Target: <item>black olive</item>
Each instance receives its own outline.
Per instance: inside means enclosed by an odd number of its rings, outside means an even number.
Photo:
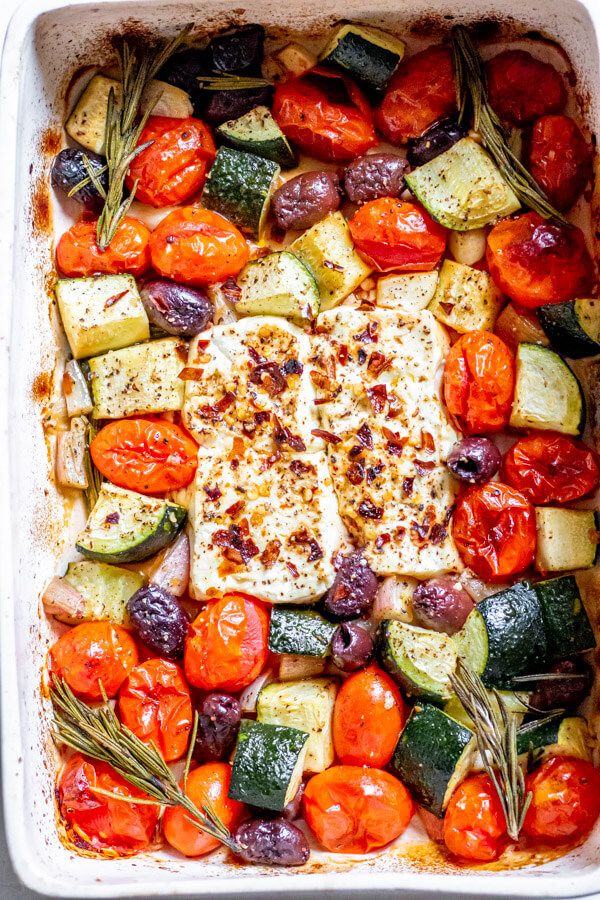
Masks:
[[[86,157],[93,171],[99,173],[107,161],[102,156],[87,150],[69,148],[61,150],[57,155],[54,160],[51,172],[51,183],[54,189],[67,196],[72,189],[89,175],[85,163]],[[90,182],[72,195],[72,199],[76,200],[86,209],[92,212],[100,212],[104,204],[104,199],[93,183]],[[98,179],[106,191],[108,185],[108,176],[106,172],[98,175]]]
[[[355,551],[343,559],[337,572],[332,585],[324,600],[324,610],[334,618],[342,620],[355,618],[369,611],[373,603],[378,586],[377,578],[362,555],[361,551]]]
[[[264,50],[265,28],[257,24],[248,24],[228,33],[217,36],[211,40],[205,52],[209,71],[216,72],[233,73],[246,76],[260,76]]]
[[[273,87],[268,86],[245,89],[202,91],[202,118],[212,125],[217,125],[229,120],[238,118],[258,106],[271,106],[273,95]]]
[[[306,836],[297,826],[283,818],[268,819],[258,818],[241,823],[235,831],[234,838],[238,848],[236,852],[244,861],[256,864],[284,866],[299,866],[308,861],[310,850]]]
[[[198,114],[200,107],[200,87],[197,79],[210,73],[205,51],[199,48],[190,47],[182,50],[172,56],[165,64],[159,72],[156,77],[185,91],[189,94],[194,107],[194,112]]]
[[[455,578],[451,576],[441,576],[417,585],[413,593],[412,604],[415,618],[420,625],[435,631],[453,634],[461,629],[469,614],[474,609],[474,603],[471,597]]]
[[[225,759],[230,753],[235,743],[241,719],[241,709],[239,700],[232,695],[222,692],[213,692],[203,698],[198,709],[198,729],[195,744],[193,750],[193,758],[200,762],[205,762]]]
[[[131,624],[137,632],[141,641],[153,652],[160,656],[172,659],[183,655],[185,637],[187,632],[188,618],[183,607],[177,598],[164,589],[156,585],[151,585],[142,588],[132,595],[127,604],[127,610]]]
[[[350,201],[354,203],[363,203],[383,197],[399,197],[405,187],[404,176],[411,170],[407,160],[396,154],[387,153],[367,154],[352,161],[344,170],[344,190]]]
[[[408,141],[407,158],[411,166],[418,167],[423,165],[449,149],[462,138],[466,136],[466,130],[457,123],[456,119],[449,117],[436,122],[419,137]]]
[[[155,325],[166,333],[182,337],[192,337],[205,329],[211,323],[214,311],[213,304],[202,290],[173,282],[167,279],[152,279],[143,284],[140,294],[149,319]]]
[[[374,643],[373,639],[367,630],[357,622],[344,622],[337,626],[332,639],[331,646],[332,658],[335,665],[343,671],[354,671],[365,667],[371,661],[374,651]]]
[[[561,660],[555,663],[549,668],[549,673],[566,675],[565,679],[540,680],[537,684],[528,702],[535,710],[574,709],[584,700],[590,690],[592,679],[591,670],[588,664],[579,658]]]
[[[291,178],[275,191],[271,199],[270,212],[276,227],[284,231],[291,229],[307,229],[330,213],[336,211],[340,205],[339,179],[335,174],[324,171],[310,171]]]
[[[468,437],[454,445],[447,459],[447,466],[455,477],[462,481],[472,484],[479,484],[490,480],[499,468],[501,461],[501,454],[497,447],[490,439],[481,437]]]

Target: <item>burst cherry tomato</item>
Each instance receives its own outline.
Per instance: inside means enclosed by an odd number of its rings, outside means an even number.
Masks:
[[[129,633],[123,628],[108,621],[81,623],[62,635],[51,648],[49,654],[49,667],[52,674],[59,678],[63,678],[76,695],[85,700],[99,700],[103,697],[99,685],[101,681],[108,698],[114,697],[133,668],[137,665],[139,657],[137,646]]]
[[[149,245],[150,231],[143,223],[127,215],[119,225],[112,241],[103,252],[96,243],[96,221],[80,220],[61,236],[56,249],[56,260],[58,268],[65,277],[80,277],[98,274],[118,274],[127,273],[137,276],[141,275],[150,267],[150,256]]]
[[[216,149],[210,130],[203,122],[194,118],[183,119],[160,116],[153,116],[148,121],[141,134],[138,146],[150,141],[154,142],[139,154],[130,165],[126,185],[130,191],[137,179],[136,200],[155,207],[174,205],[187,200],[203,188],[209,163],[214,160]]]
[[[572,206],[584,189],[592,174],[592,152],[581,131],[573,119],[563,115],[540,117],[533,126],[528,148],[528,169],[554,206],[560,210],[567,210]]]
[[[257,600],[247,595],[230,593],[217,600],[209,602],[192,623],[186,640],[184,657],[185,671],[189,682],[196,687],[209,691],[218,689],[236,692],[250,684],[260,673],[266,663],[269,616],[264,606]]]
[[[225,218],[215,212],[195,206],[188,206],[173,211],[161,221],[150,237],[150,250],[153,268],[162,275],[185,284],[201,286],[225,280],[229,277],[236,277],[249,259],[249,250],[246,241],[237,228]]]
[[[468,434],[477,434],[502,430],[509,420],[515,384],[515,362],[511,351],[498,337],[489,332],[475,331],[463,335],[451,348],[446,360],[443,379],[444,399],[448,410],[459,429]]]
[[[590,292],[594,278],[593,263],[588,252],[583,234],[577,227],[549,223],[536,213],[532,212],[498,222],[488,235],[487,258],[490,273],[497,286],[514,300],[524,306],[534,308],[541,305],[560,302],[580,296],[585,296]]]
[[[91,443],[90,450],[93,462],[100,472],[115,485],[142,493],[161,493],[182,488],[192,482],[197,464],[197,445],[180,427],[165,421],[155,421],[143,419],[125,419],[109,423],[101,429]]]
[[[561,434],[541,433],[520,438],[505,455],[502,470],[503,480],[526,496],[533,504],[566,503],[579,499],[594,490],[600,482],[600,466],[597,454],[582,442]]]
[[[336,755],[342,763],[350,765],[363,765],[381,768],[389,763],[406,719],[403,701],[397,686],[388,675],[376,666],[373,665],[350,676],[342,685],[336,699],[333,717],[333,738]]]
[[[532,792],[532,800],[524,822],[523,832],[531,838],[548,843],[557,844],[576,841],[588,834],[600,814],[600,774],[590,762],[576,758],[558,756],[548,760],[526,777],[526,790]]]
[[[154,741],[167,763],[176,760],[185,754],[192,725],[192,706],[189,689],[179,667],[172,662],[158,658],[154,658],[135,667],[119,691],[118,711],[121,721],[144,742]]]
[[[507,50],[493,57],[486,65],[488,93],[491,105],[500,117],[514,125],[523,125],[531,122],[539,116],[561,112],[567,101],[567,96],[563,78],[553,66],[535,58],[528,52],[521,50]]]
[[[341,765],[332,767],[312,777],[306,787],[303,800],[305,820],[320,843],[328,850],[334,852],[363,854],[379,849],[397,838],[409,824],[415,808],[410,795],[402,783],[390,774],[380,769]]]
[[[365,203],[348,222],[356,248],[380,270],[392,269],[396,270],[427,271],[436,267],[444,251],[446,243],[446,230],[433,220],[425,210],[417,205],[392,198],[382,198]]]
[[[533,561],[536,545],[536,528],[534,508],[524,496],[512,488],[497,482],[489,482],[483,485],[471,487],[458,498],[453,520],[453,533],[455,541],[464,563],[485,581],[500,581],[525,570]]]
[[[434,45],[402,62],[392,79],[376,115],[376,123],[379,130],[394,144],[405,144],[409,139],[418,137],[437,120],[451,114],[456,109],[456,94],[451,51],[446,46]]]
[[[146,795],[127,782],[107,763],[89,759],[78,752],[71,757],[60,774],[57,787],[59,808],[62,816],[75,833],[96,851],[110,851],[124,856],[144,850],[149,846],[157,825],[160,809],[159,805],[132,804],[118,797],[150,799]],[[93,791],[95,787],[115,795],[115,800]]]
[[[449,851],[457,856],[467,859],[487,862],[498,859],[507,843],[505,817],[497,792],[489,775],[483,774],[469,775],[459,786],[452,796],[446,810],[444,821],[444,840]]]
[[[319,159],[327,161],[350,161],[377,144],[371,109],[360,89],[349,79],[342,75],[319,68],[315,68],[301,77],[288,80],[277,86],[273,106],[273,115],[284,134],[304,152]]]

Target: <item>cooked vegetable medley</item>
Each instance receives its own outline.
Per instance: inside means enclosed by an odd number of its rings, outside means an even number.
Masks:
[[[66,121],[69,144],[53,160],[52,187],[79,215],[56,243],[56,296],[71,354],[62,379],[68,422],[57,441],[57,481],[85,498],[89,518],[75,541],[78,557],[43,592],[45,610],[58,624],[46,667],[57,742],[66,752],[55,795],[67,836],[84,849],[119,857],[162,846],[196,859],[224,846],[249,864],[304,866],[314,845],[334,853],[364,854],[384,849],[414,823],[450,858],[473,864],[508,859],[509,847],[571,846],[587,836],[600,813],[600,774],[594,766],[595,722],[588,697],[597,618],[591,581],[600,535],[593,499],[600,483],[600,462],[586,423],[586,358],[600,354],[600,308],[588,238],[578,226],[592,172],[592,145],[564,73],[544,58],[542,43],[478,47],[462,26],[424,47],[358,23],[341,26],[320,45],[280,42],[252,23],[195,44],[188,29],[168,45],[123,48],[120,77],[112,60],[95,72]]]

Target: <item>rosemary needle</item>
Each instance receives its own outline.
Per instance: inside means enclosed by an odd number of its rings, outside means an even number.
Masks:
[[[90,450],[90,444],[98,432],[93,422],[88,420],[85,431],[85,443],[84,464],[88,485],[84,492],[89,511],[91,510],[97,502],[99,493],[103,482],[103,477],[92,461]]]
[[[208,76],[200,76],[198,80],[200,87],[204,90],[212,91],[227,90],[234,90],[255,89],[272,86],[273,82],[266,79],[255,77],[248,77],[225,73],[221,74],[216,74]]]

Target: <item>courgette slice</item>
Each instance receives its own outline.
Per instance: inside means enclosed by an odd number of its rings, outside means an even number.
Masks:
[[[492,330],[502,305],[501,295],[497,291],[488,273],[451,260],[444,260],[440,271],[435,293],[428,307],[429,311],[443,324],[460,333],[465,333],[477,330]]]
[[[75,620],[54,613],[55,618],[72,624],[82,621],[99,621],[107,619],[122,626],[127,620],[127,600],[144,585],[144,578],[139,573],[126,569],[90,560],[82,560],[68,564],[64,580],[81,594],[85,602],[83,613]]]
[[[522,725],[517,732],[517,751],[519,755],[532,753],[536,762],[552,756],[561,755],[591,760],[591,738],[586,720],[578,716],[569,716],[565,717],[555,716]]]
[[[268,642],[269,651],[279,654],[290,654],[306,656],[324,657],[328,653],[335,626],[314,610],[302,610],[294,608],[273,607],[271,614]]]
[[[222,147],[218,150],[203,190],[202,201],[204,206],[221,214],[245,232],[256,238],[260,235],[266,217],[271,196],[276,187],[280,169],[277,163],[254,154],[226,147]]]
[[[227,144],[239,150],[248,152],[273,161],[283,168],[293,168],[297,163],[297,155],[266,106],[257,106],[241,117],[224,123],[217,128],[217,132]]]
[[[597,534],[600,523],[600,517],[592,510],[577,510],[558,507],[537,507],[535,511],[536,516],[537,540],[535,563],[537,570],[543,573],[589,568],[595,564],[598,554]]]
[[[537,311],[540,322],[553,347],[560,353],[574,359],[600,355],[600,298],[582,298],[566,302],[541,306]]]
[[[338,687],[337,679],[316,678],[279,683],[272,683],[262,688],[259,694],[257,704],[257,718],[259,722],[296,728],[309,734],[304,765],[304,771],[312,773],[322,772],[334,762],[334,751],[332,733],[332,718]]]
[[[459,141],[448,150],[406,175],[405,182],[418,199],[438,222],[449,229],[461,231],[476,229],[513,213],[521,207],[519,201],[488,154],[476,141],[467,137]]]
[[[528,703],[530,695],[526,692],[502,691],[497,691],[503,701],[506,708],[509,713],[517,717],[517,724],[520,724],[525,716],[529,711]],[[443,711],[457,721],[469,728],[474,728],[473,722],[458,697],[454,696],[443,707]],[[488,692],[489,700],[493,708],[497,711],[498,707],[495,690]]]
[[[377,305],[384,308],[393,309],[404,313],[416,315],[427,307],[433,298],[435,293],[438,279],[438,271],[394,274],[378,278],[376,299]]]
[[[415,800],[428,811],[441,818],[454,791],[470,770],[475,754],[476,743],[473,731],[433,705],[423,704],[414,708],[401,734],[391,762],[391,767],[405,786],[409,789]]]
[[[313,275],[301,260],[288,251],[278,251],[248,263],[236,280],[242,293],[235,307],[237,313],[244,315],[275,315],[284,316],[300,323],[311,321],[318,314],[320,302],[317,283]]]
[[[325,64],[334,66],[341,69],[370,89],[380,91],[385,88],[403,58],[405,46],[403,41],[377,29],[353,25],[346,25],[338,30],[321,55],[320,61]]]
[[[515,391],[510,421],[510,425],[515,428],[532,428],[542,430],[552,430],[571,435],[580,435],[585,425],[585,400],[578,380],[565,361],[551,349],[536,344],[522,343],[517,349]]]
[[[164,499],[158,499],[139,494],[105,482],[89,516],[86,526],[77,539],[76,548],[84,557],[108,563],[136,562],[147,559],[171,543],[185,522],[187,513],[184,507]]]
[[[232,799],[265,809],[281,811],[296,794],[302,778],[309,735],[300,729],[242,719],[240,727],[233,762],[228,796]]]
[[[547,642],[548,655],[550,659],[555,660],[594,649],[596,645],[595,637],[575,578],[572,574],[534,583],[533,588],[537,595],[542,611]]]
[[[444,634],[396,620],[383,620],[379,628],[378,647],[383,667],[396,679],[409,696],[434,702],[442,702],[450,698],[453,693],[450,678],[456,667],[457,653],[452,638]]]

